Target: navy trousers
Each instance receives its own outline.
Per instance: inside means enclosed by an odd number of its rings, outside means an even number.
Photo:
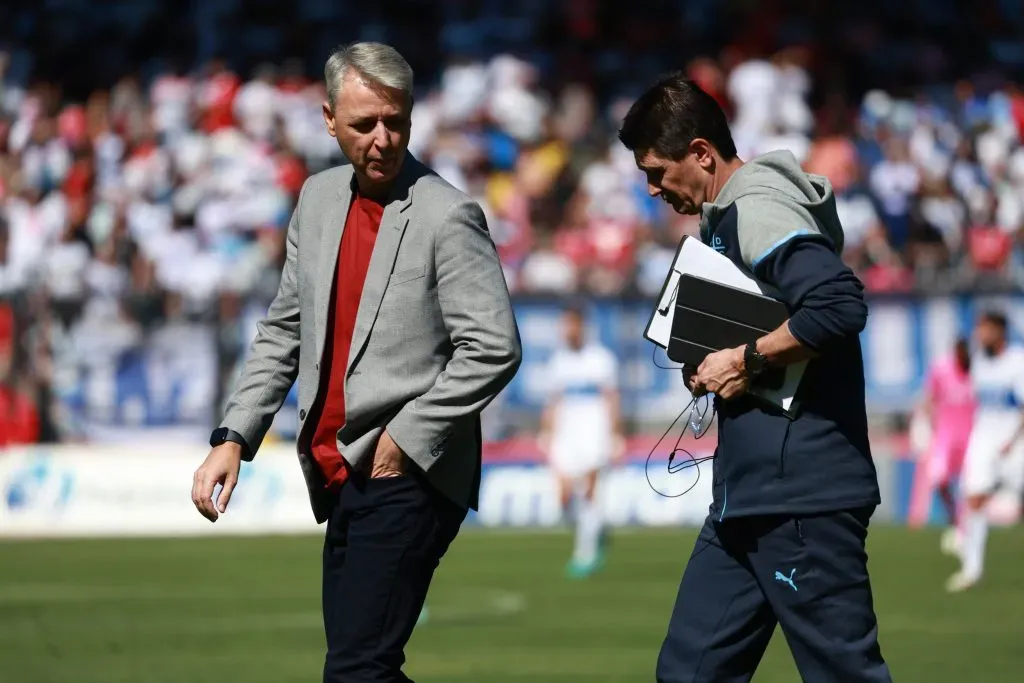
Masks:
[[[878,629],[868,572],[865,542],[873,507],[800,517],[755,517],[705,522],[684,573],[657,665],[658,683],[738,683],[750,681],[778,623],[781,627],[803,680],[808,683],[891,683],[891,677],[877,642]]]
[[[434,489],[418,471],[398,477],[373,480],[356,472],[340,491],[337,505],[328,523],[323,554],[323,615],[328,648],[323,675],[323,683],[403,683],[411,680],[401,671],[405,660],[404,650],[416,623],[435,570],[468,513]]]

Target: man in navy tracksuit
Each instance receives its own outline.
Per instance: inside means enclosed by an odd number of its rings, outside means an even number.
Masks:
[[[843,233],[828,180],[804,173],[790,152],[772,152],[745,163],[738,158],[725,115],[713,99],[680,74],[654,84],[631,108],[618,135],[647,176],[649,192],[671,204],[677,212],[701,215],[701,239],[755,277],[769,293],[788,305],[789,321],[747,346],[710,354],[700,366],[683,371],[693,393],[714,392],[719,419],[719,441],[714,462],[714,500],[685,571],[656,670],[660,683],[749,682],[777,624],[781,625],[804,681],[854,683],[892,681],[879,647],[865,548],[869,519],[881,500],[867,435],[862,358],[858,336],[868,316],[859,279],[842,263]],[[749,388],[770,376],[772,369],[807,360],[808,364],[797,397],[797,416],[791,418],[746,393]]]

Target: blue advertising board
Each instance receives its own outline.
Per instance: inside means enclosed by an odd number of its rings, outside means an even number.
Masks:
[[[992,308],[1005,312],[1010,319],[1013,335],[1019,342],[1024,331],[1024,295],[995,297],[877,298],[870,300],[868,323],[861,337],[869,408],[880,411],[905,410],[918,397],[928,366],[937,358],[949,352],[957,337],[970,334],[973,320],[979,311]],[[672,365],[662,352],[654,355],[654,346],[641,337],[650,313],[650,304],[644,301],[622,302],[595,301],[589,306],[591,334],[595,335],[619,358],[624,410],[632,416],[660,416],[658,405],[681,394],[681,380],[678,372],[661,369],[655,364]],[[521,301],[516,308],[523,343],[524,357],[522,368],[507,390],[505,399],[509,408],[532,411],[541,408],[545,375],[545,363],[560,342],[559,310],[556,305]]]

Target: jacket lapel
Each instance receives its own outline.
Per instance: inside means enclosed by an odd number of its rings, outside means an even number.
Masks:
[[[345,180],[337,189],[337,201],[330,201],[324,213],[317,265],[317,280],[315,298],[316,357],[318,361],[322,360],[324,347],[327,334],[328,310],[331,303],[331,295],[335,279],[341,241],[352,197],[352,177],[351,171],[344,176]]]
[[[409,218],[406,212],[411,204],[416,162],[410,153],[404,161],[402,170],[391,192],[384,210],[361,295],[345,376],[349,376],[365,345],[376,318],[393,269],[398,252]]]

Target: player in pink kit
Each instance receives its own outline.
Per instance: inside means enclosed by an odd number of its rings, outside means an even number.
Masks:
[[[943,535],[942,546],[944,551],[953,554],[958,553],[959,541],[957,504],[950,485],[960,474],[973,422],[975,402],[970,375],[970,352],[966,339],[957,341],[953,354],[936,362],[930,370],[926,382],[925,398],[922,408],[931,426],[930,442],[927,451],[923,454],[916,470],[910,504],[909,521],[911,526],[916,527],[925,524],[929,516],[933,494],[937,490],[945,508],[950,526]]]

